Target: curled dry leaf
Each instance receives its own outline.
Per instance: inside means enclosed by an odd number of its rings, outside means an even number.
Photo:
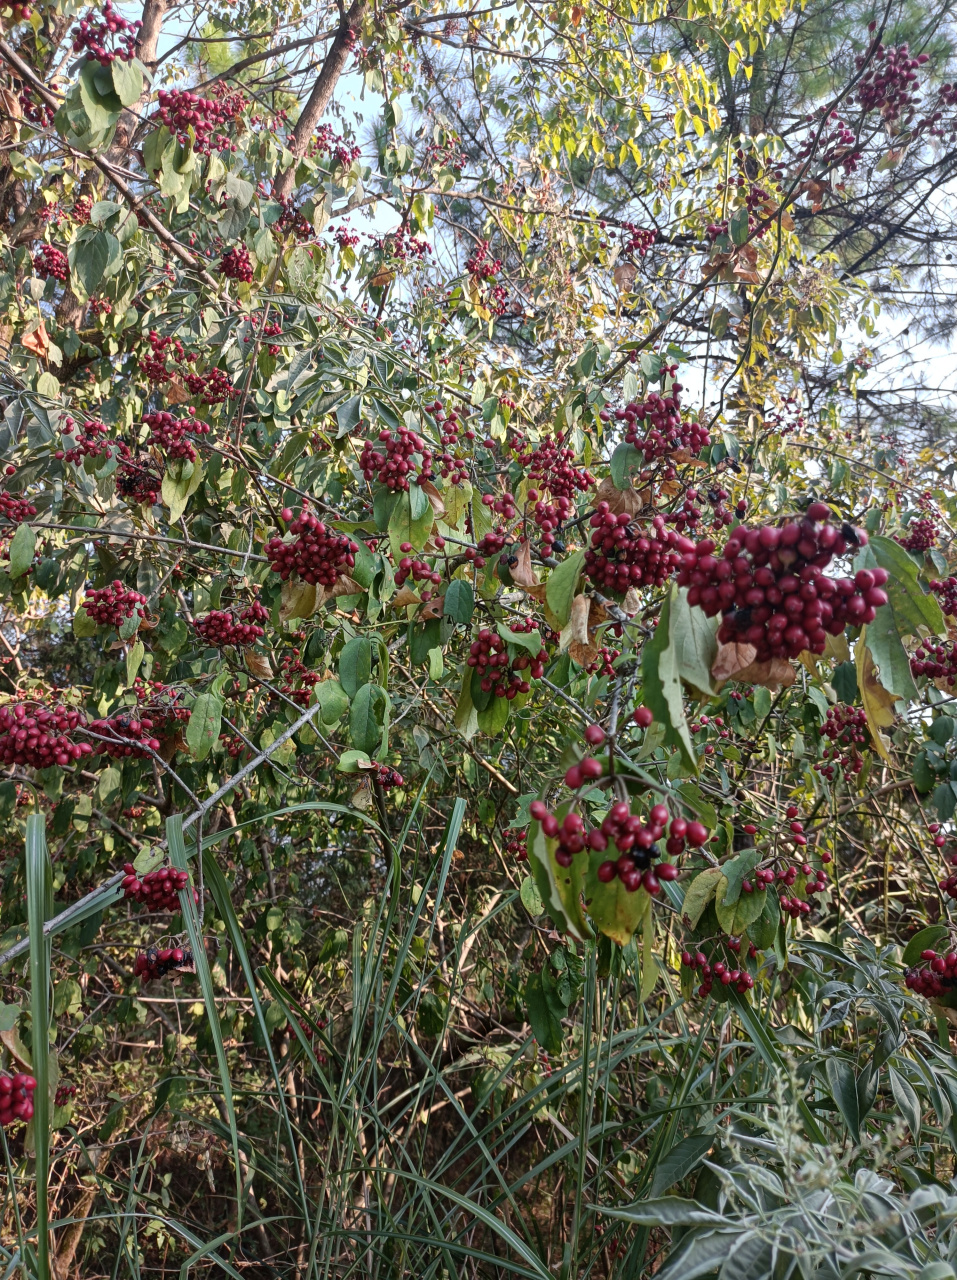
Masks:
[[[568,652],[573,661],[582,666],[588,666],[598,658],[600,652],[591,641],[589,633],[590,611],[594,603],[588,596],[582,594],[575,597],[572,604],[568,623],[561,633],[559,647],[562,652]]]
[[[416,592],[406,585],[403,585],[390,602],[390,607],[397,609],[417,605],[421,603],[420,598]]]
[[[636,590],[634,587],[629,587],[622,602],[620,607],[622,611],[630,617],[635,616],[641,607],[640,599]]]
[[[531,543],[525,539],[512,549],[516,562],[509,570],[514,583],[525,590],[538,585],[539,580],[532,566],[531,559]]]
[[[41,359],[45,360],[49,351],[49,338],[42,318],[35,328],[21,337],[21,345]]]
[[[290,578],[282,584],[279,616],[282,621],[312,616],[317,606],[317,587],[313,584],[307,584],[296,578]]]
[[[775,657],[769,660],[753,663],[739,672],[735,679],[740,682],[764,686],[773,692],[792,686],[796,680],[796,671],[787,659],[782,657]]]
[[[380,268],[369,282],[375,287],[383,287],[391,283],[394,278],[394,273],[386,268]]]
[[[20,136],[20,122],[23,112],[18,96],[6,88],[0,88],[0,142],[16,143]]]
[[[617,289],[622,293],[629,293],[637,275],[637,270],[633,263],[629,262],[624,262],[616,266],[613,272],[613,280]]]
[[[754,646],[743,642],[735,642],[728,644],[719,644],[716,655],[711,668],[711,675],[715,680],[722,681],[735,678],[740,672],[750,666],[754,661],[757,651]]]
[[[362,811],[366,811],[372,806],[373,800],[373,794],[368,776],[363,776],[359,785],[350,797],[352,806]]]
[[[268,680],[272,675],[272,669],[267,655],[258,652],[252,649],[247,649],[244,653],[247,668],[256,678]]]
[[[606,477],[599,486],[596,496],[596,504],[603,501],[608,503],[610,512],[617,515],[624,511],[630,516],[635,514],[640,510],[642,503],[640,495],[631,484],[626,490],[621,490],[616,487],[611,477]]]
[[[443,613],[444,603],[443,597],[439,596],[433,596],[425,605],[420,614],[420,619],[425,620],[429,620],[442,617]]]
[[[175,405],[186,403],[190,401],[191,395],[182,379],[177,375],[173,375],[169,382],[165,392],[165,397],[168,403]]]
[[[420,482],[420,487],[426,494],[429,500],[436,518],[442,518],[446,512],[445,504],[441,494],[431,481],[427,480]]]

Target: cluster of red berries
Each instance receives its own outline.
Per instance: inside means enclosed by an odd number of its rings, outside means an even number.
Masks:
[[[957,577],[952,576],[944,580],[933,580],[929,582],[929,588],[938,598],[938,602],[943,613],[952,616],[957,616]],[[2,502],[2,495],[0,495],[0,502]]]
[[[189,877],[187,872],[163,866],[139,878],[132,863],[125,863],[124,868],[125,875],[122,883],[124,897],[156,911],[175,911],[179,909],[179,892],[187,886]],[[198,893],[194,890],[194,897],[198,904]]]
[[[417,433],[405,427],[400,427],[394,434],[387,429],[379,431],[377,444],[370,441],[365,442],[358,464],[368,482],[375,480],[394,491],[409,491],[410,479],[419,483],[432,477],[432,453],[425,448],[425,443]],[[417,468],[414,458],[417,454],[421,456],[421,466]]]
[[[798,160],[804,160],[815,155],[825,172],[836,164],[848,175],[855,173],[863,153],[858,145],[854,129],[833,110],[822,107],[806,117],[808,123],[813,123],[819,115],[823,123],[812,127],[798,153]],[[828,120],[824,124],[825,114]]]
[[[513,658],[508,653],[507,643],[501,636],[487,628],[482,628],[471,644],[466,663],[479,674],[482,691],[512,700],[519,694],[527,693],[530,688],[529,679],[542,679],[547,653],[543,648],[534,658],[530,653],[523,651]],[[512,625],[512,630],[517,632],[524,630],[521,623]]]
[[[139,592],[128,588],[119,580],[115,580],[110,584],[101,588],[89,590],[82,601],[82,606],[87,614],[100,626],[109,626],[118,630],[135,612],[141,619],[146,617],[147,598]]]
[[[232,383],[226,373],[217,367],[205,373],[188,373],[184,380],[190,394],[201,398],[208,405],[218,404],[239,394],[238,390]]]
[[[73,1101],[77,1095],[77,1085],[67,1082],[59,1084],[55,1092],[54,1101],[54,1107],[62,1107]]]
[[[206,617],[195,621],[193,625],[196,632],[209,643],[217,647],[233,646],[242,648],[253,644],[265,635],[265,628],[260,624],[268,620],[269,612],[259,601],[255,601],[239,613],[238,618],[231,612],[224,610],[212,610]]]
[[[666,526],[665,517],[657,515],[643,527],[624,512],[617,515],[611,512],[607,502],[601,501],[589,521],[592,531],[590,547],[585,551],[585,573],[599,589],[624,594],[629,587],[660,586],[682,565],[682,552],[689,554],[696,544]]]
[[[695,421],[683,422],[680,413],[680,396],[683,389],[680,383],[674,382],[667,396],[652,390],[642,403],[630,402],[622,408],[615,410],[614,418],[626,424],[625,441],[643,452],[646,462],[669,455],[682,448],[693,455],[710,443],[710,435],[706,428]],[[602,410],[599,415],[602,421],[610,421],[611,416],[607,410]],[[672,376],[678,366],[666,366],[664,372]]]
[[[635,224],[625,223],[622,228],[623,234],[623,251],[643,258],[655,242],[658,233],[656,228],[649,229],[639,228]]]
[[[313,688],[320,682],[321,677],[319,673],[310,669],[301,661],[299,648],[295,648],[281,660],[281,670],[284,682],[280,685],[280,692],[290,699],[303,707],[308,706]],[[298,680],[298,684],[293,683]]]
[[[815,763],[814,768],[832,782],[836,772],[858,774],[861,770],[863,762],[860,753],[869,736],[866,714],[863,709],[841,704],[828,709],[826,720],[820,731],[823,737],[830,739],[832,745],[824,749],[821,761]]]
[[[386,789],[404,786],[404,778],[399,772],[387,765],[380,765],[377,770],[376,779],[380,786]]]
[[[501,259],[491,257],[489,242],[481,239],[465,264],[465,269],[476,283],[483,283],[489,286],[488,301],[489,307],[495,314],[502,315],[506,307],[508,292],[504,285],[494,282],[502,267]]]
[[[856,57],[857,68],[862,69],[872,54],[873,60],[858,83],[857,100],[865,112],[879,110],[885,122],[902,124],[913,116],[917,97],[911,91],[918,82],[917,69],[929,60],[928,54],[910,55],[908,44],[887,48],[879,42],[874,49]]]
[[[952,686],[957,684],[957,644],[940,641],[923,641],[916,650],[910,663],[913,676],[926,676],[937,681],[942,679]]]
[[[92,197],[88,195],[82,195],[75,200],[71,210],[73,220],[80,225],[87,225],[91,220],[93,201]]]
[[[73,52],[77,54],[86,52],[89,60],[96,60],[104,67],[109,67],[114,60],[132,61],[135,56],[139,29],[142,25],[141,21],[128,22],[115,10],[110,0],[105,0],[102,11],[102,20],[98,22],[93,21],[93,11],[74,28],[71,34],[73,39]],[[106,41],[118,36],[117,47],[111,50],[106,48]]]
[[[418,238],[405,228],[399,227],[394,231],[376,240],[375,246],[391,258],[400,262],[404,262],[411,258],[420,260],[427,255],[432,253],[431,245],[426,240]]]
[[[113,307],[111,302],[107,299],[103,297],[92,297],[88,304],[90,313],[95,316],[104,316],[112,314]]]
[[[296,541],[287,544],[278,534],[267,542],[264,549],[272,569],[285,581],[294,573],[306,583],[332,587],[342,573],[354,567],[358,545],[346,536],[339,534],[305,510],[295,519],[291,510],[285,509],[281,514],[290,534],[296,535]]]
[[[441,584],[442,575],[425,560],[407,555],[403,555],[396,566],[395,577],[395,586],[400,587],[411,577],[414,582],[423,581],[428,581],[435,585]]]
[[[938,881],[940,889],[949,897],[954,900],[957,900],[957,853],[950,853],[944,860],[956,869],[945,877]]]
[[[132,456],[120,464],[117,473],[116,485],[118,493],[130,504],[139,505],[153,505],[158,501],[162,486],[162,478],[153,468],[150,462],[137,461]]]
[[[88,457],[109,461],[113,455],[113,450],[106,441],[110,429],[102,421],[94,419],[81,424],[79,438],[73,436],[74,428],[78,425],[72,417],[66,417],[64,421],[64,430],[74,441],[68,451],[58,450],[54,453],[55,458],[79,465]],[[65,438],[63,443],[69,443],[69,438]]]
[[[188,355],[181,341],[170,335],[162,336],[155,330],[150,330],[147,336],[150,350],[140,357],[139,367],[151,382],[160,383],[167,381],[170,377],[166,361],[171,357],[178,363],[190,362],[197,358],[192,353]]]
[[[512,855],[516,861],[521,862],[527,861],[528,857],[527,841],[528,829],[514,832],[505,844],[505,852]]]
[[[939,532],[936,522],[933,518],[924,516],[912,521],[907,527],[906,537],[899,536],[895,538],[907,551],[924,552],[931,549],[937,544],[939,537]]]
[[[0,1074],[0,1127],[6,1127],[19,1121],[28,1122],[33,1118],[34,1110],[33,1095],[37,1086],[36,1078],[21,1072],[14,1075]]]
[[[37,515],[37,508],[26,498],[17,498],[5,492],[0,491],[0,515],[15,524],[19,524]]]
[[[150,430],[150,443],[164,450],[168,459],[185,459],[192,462],[197,459],[197,452],[192,442],[185,437],[189,435],[209,435],[212,427],[194,416],[195,411],[190,409],[190,416],[183,419],[177,419],[168,411],[159,411],[144,415],[143,422]]]
[[[144,759],[161,748],[160,740],[152,735],[154,720],[147,716],[132,716],[122,712],[107,718],[92,721],[87,728],[103,740],[96,742],[96,751],[117,759],[127,758]]]
[[[905,985],[916,994],[931,999],[938,998],[957,987],[957,952],[951,950],[944,954],[940,954],[932,949],[926,949],[920,953],[920,959],[924,962],[923,966],[905,969]]]
[[[262,332],[262,336],[267,338],[272,337],[278,337],[282,336],[282,322],[278,322],[266,323],[263,327]],[[268,345],[268,353],[274,357],[280,354],[281,346],[273,343]]]
[[[88,742],[74,742],[70,736],[83,724],[81,712],[68,708],[60,707],[53,709],[21,703],[14,703],[0,707],[0,759],[6,764],[20,764],[42,769],[55,765],[68,766],[83,757],[95,753],[95,748]]]
[[[527,471],[529,487],[527,498],[533,509],[533,518],[543,534],[542,542],[549,546],[554,543],[557,531],[574,513],[574,498],[576,493],[586,491],[597,483],[589,471],[574,466],[574,452],[552,437],[547,437],[534,449],[519,453],[518,461]],[[553,501],[546,501],[547,494]]]
[[[239,92],[225,92],[215,99],[209,99],[187,90],[160,90],[158,94],[159,109],[154,119],[160,124],[166,125],[184,147],[189,146],[192,137],[194,150],[199,154],[208,155],[214,150],[237,150],[235,146],[222,130],[235,121],[246,105],[246,98]]]
[[[250,283],[253,278],[253,268],[249,252],[245,245],[239,245],[228,250],[222,257],[219,264],[219,272],[228,278],[244,283]]]
[[[731,969],[724,961],[718,960],[713,964],[709,963],[707,955],[700,951],[693,953],[686,950],[681,953],[681,962],[684,967],[700,973],[701,982],[697,989],[698,996],[704,998],[710,994],[715,980],[724,986],[734,986],[738,993],[743,994],[752,989],[755,981],[748,972],[737,968]],[[757,953],[752,943],[749,948],[749,955],[753,958]],[[734,939],[729,939],[728,944],[730,948]]]
[[[43,244],[35,254],[33,258],[33,268],[37,275],[44,279],[52,278],[65,283],[69,277],[69,264],[67,255],[61,250],[49,244]]]
[[[361,149],[358,145],[347,143],[345,139],[335,134],[331,127],[327,124],[319,127],[314,136],[313,153],[323,152],[329,155],[342,167],[349,167],[361,154]]]
[[[439,400],[423,405],[423,410],[434,418],[444,451],[435,453],[433,462],[442,478],[448,480],[451,485],[460,485],[468,476],[468,463],[466,459],[451,452],[450,447],[458,444],[461,419],[454,409],[445,414],[443,403]],[[467,426],[463,434],[466,440],[473,441],[476,433]]]
[[[828,880],[827,874],[822,866],[815,871],[811,864],[805,863],[799,867],[789,866],[777,873],[778,881],[789,888],[796,880],[798,872],[806,877],[804,893],[809,898],[827,889]],[[813,909],[813,902],[781,894],[779,901],[781,911],[792,918],[796,919],[803,915],[808,915]]]
[[[860,569],[854,578],[830,579],[822,573],[833,558],[844,554],[850,546],[865,546],[867,534],[846,524],[839,528],[826,522],[829,511],[823,503],[812,503],[802,521],[749,529],[739,525],[726,544],[721,559],[714,557],[715,543],[707,538],[684,556],[677,583],[689,587],[688,604],[699,605],[708,616],[725,614],[717,636],[722,643],[739,641],[754,645],[758,662],[775,657],[797,657],[803,650],[823,653],[827,634],[839,635],[847,624],[858,626],[873,621],[877,608],[887,604],[886,569]]]
[[[159,949],[150,946],[146,951],[138,954],[134,962],[133,975],[141,978],[143,987],[151,981],[163,977],[168,973],[184,969],[191,969],[194,963],[191,950],[178,947]]]

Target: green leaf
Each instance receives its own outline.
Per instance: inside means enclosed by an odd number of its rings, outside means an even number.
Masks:
[[[194,759],[201,761],[208,756],[213,746],[219,740],[223,707],[223,699],[214,693],[207,691],[199,695],[193,704],[185,735],[187,745]]]
[[[371,681],[372,659],[375,643],[371,637],[359,636],[352,639],[343,647],[339,659],[339,680],[343,689],[350,700],[355,697],[360,688]]]
[[[350,715],[350,735],[354,748],[372,755],[383,745],[383,739],[388,726],[389,698],[385,690],[375,684],[364,684],[353,697]]]
[[[321,705],[320,718],[324,725],[332,725],[339,721],[349,708],[350,699],[340,681],[335,679],[323,680],[315,687],[314,700]]]
[[[652,711],[656,720],[664,726],[666,743],[678,749],[683,767],[696,774],[698,767],[685,716],[679,669],[678,652],[671,628],[671,610],[677,595],[677,589],[673,586],[670,593],[665,599],[658,624],[652,639],[645,644],[642,655],[642,671],[645,703]]]
[[[137,640],[128,650],[126,658],[126,682],[128,686],[132,686],[145,654],[145,646],[141,640]]]
[[[111,67],[112,84],[118,98],[124,107],[132,107],[143,94],[144,81],[141,66],[137,60],[125,61],[121,58],[115,58]]]
[[[610,460],[610,472],[613,483],[618,490],[627,491],[633,487],[633,477],[640,473],[645,464],[644,454],[631,444],[623,443],[616,447]]]
[[[687,602],[687,590],[682,587],[672,601],[671,628],[677,657],[678,673],[682,679],[703,695],[714,694],[716,686],[711,676],[711,669],[717,652],[716,629],[717,619],[709,619],[701,609],[690,607]]]
[[[926,949],[936,949],[940,942],[949,935],[948,927],[941,925],[933,925],[923,928],[909,940],[902,954],[902,964],[906,967],[911,967],[917,964],[922,951]]]
[[[659,1196],[688,1175],[698,1166],[714,1145],[714,1136],[693,1134],[681,1141],[669,1151],[667,1155],[656,1164],[650,1192],[652,1198]]]
[[[691,881],[685,894],[682,909],[682,917],[691,929],[695,928],[709,903],[714,899],[718,884],[724,877],[720,868],[712,867],[702,871]]]
[[[83,302],[93,295],[106,275],[122,260],[122,250],[117,238],[110,233],[102,230],[98,230],[91,235],[79,237],[69,246],[68,255],[71,271],[71,279],[76,293]]]
[[[825,1063],[826,1074],[831,1094],[847,1126],[849,1134],[855,1143],[860,1142],[859,1115],[859,1106],[856,1079],[851,1065],[846,1061],[835,1056],[830,1056]]]
[[[759,951],[773,946],[780,918],[780,906],[777,894],[766,892],[764,905],[761,914],[747,926],[747,932],[749,939]]]
[[[736,903],[729,904],[721,900],[722,886],[720,881],[716,894],[716,913],[722,928],[731,936],[740,936],[746,932],[752,923],[762,916],[767,902],[767,893],[765,889],[747,894],[742,894]]]
[[[19,1005],[0,1003],[0,1032],[7,1032],[13,1030],[17,1025],[21,1011]]]
[[[471,692],[472,668],[465,666],[463,672],[461,688],[454,714],[454,724],[467,743],[478,731],[478,714],[472,700]]]
[[[461,579],[454,579],[449,585],[443,600],[443,615],[452,619],[455,623],[464,625],[470,622],[474,609],[474,592],[471,584]]]
[[[358,427],[362,413],[362,395],[356,395],[343,402],[336,411],[336,417],[339,437],[350,434]]]
[[[542,975],[538,973],[529,974],[526,984],[525,996],[529,1023],[536,1041],[550,1054],[560,1054],[562,1047],[562,1030],[561,1015],[548,998],[543,986]]]
[[[530,823],[527,844],[530,870],[534,878],[543,906],[561,931],[580,941],[593,937],[593,933],[583,913],[581,899],[584,882],[581,858],[573,859],[571,867],[560,867],[554,857],[558,841],[546,839],[538,822],[533,819]]]
[[[569,620],[573,601],[577,592],[578,584],[584,564],[584,550],[573,554],[551,571],[546,586],[546,603],[561,629],[566,626]]]
[[[175,463],[164,474],[161,491],[163,501],[169,509],[169,524],[176,523],[184,513],[190,497],[197,491],[203,480],[204,472],[202,463],[197,459],[188,474],[183,475],[185,468],[179,463]]]
[[[29,524],[23,523],[18,526],[10,543],[9,552],[9,575],[11,579],[17,579],[32,565],[36,546],[36,534]]]
[[[629,893],[618,876],[609,883],[604,883],[597,878],[597,869],[608,857],[607,851],[592,851],[589,855],[589,862],[585,880],[585,902],[590,918],[602,933],[621,946],[626,945],[633,937],[645,915],[649,896],[643,887]]]
[[[721,869],[726,882],[722,892],[718,893],[717,898],[719,905],[730,906],[735,904],[741,896],[743,879],[748,878],[760,860],[760,853],[755,847],[743,851],[735,857],[724,863]]]
[[[851,661],[846,661],[837,665],[831,679],[832,686],[839,700],[843,703],[851,705],[856,702],[858,695],[858,689],[856,665]]]
[[[503,697],[493,696],[488,706],[484,709],[478,710],[477,717],[478,728],[488,736],[497,736],[504,728],[509,718],[511,704],[507,698]]]
[[[112,78],[108,69],[102,68],[96,60],[87,60],[84,65],[78,83],[80,99],[92,130],[101,131],[108,129],[115,123],[122,111],[123,104],[113,87]],[[98,73],[106,70],[107,79],[105,83]]]
[[[337,771],[349,774],[354,774],[360,772],[359,765],[369,765],[373,762],[365,751],[355,750],[350,750],[345,752],[340,756],[337,767]]]
[[[742,245],[748,240],[749,224],[749,211],[743,207],[735,211],[729,221],[729,233],[734,244],[738,246]]]
[[[534,656],[538,655],[542,648],[541,636],[537,629],[530,632],[512,632],[507,622],[499,622],[497,627],[499,636],[508,643],[524,649]]]
[[[520,887],[520,898],[527,911],[534,917],[541,915],[544,909],[543,902],[533,875],[529,875],[524,878]]]
[[[433,510],[427,495],[419,485],[411,485],[409,491],[400,493],[389,517],[388,528],[391,549],[394,557],[398,558],[405,554],[400,550],[403,543],[410,543],[415,551],[422,550],[429,538],[434,522]]]
[[[888,1064],[888,1077],[893,1097],[897,1106],[909,1129],[914,1140],[919,1142],[922,1124],[920,1103],[917,1094],[905,1077]]]
[[[881,566],[888,571],[889,577],[884,589],[890,598],[888,604],[877,609],[875,619],[867,627],[868,644],[879,671],[881,683],[888,691],[903,699],[912,700],[917,697],[917,688],[910,670],[910,660],[902,642],[905,636],[920,638],[925,634],[946,635],[946,624],[936,597],[923,591],[918,580],[918,568],[904,548],[891,539],[874,535],[855,560],[855,568]]]

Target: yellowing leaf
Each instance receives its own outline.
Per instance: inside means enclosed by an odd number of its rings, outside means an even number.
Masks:
[[[872,655],[866,643],[866,626],[858,642],[855,655],[859,689],[868,725],[875,748],[882,758],[891,765],[893,761],[881,730],[893,725],[895,717],[894,709],[897,699],[882,686]]]

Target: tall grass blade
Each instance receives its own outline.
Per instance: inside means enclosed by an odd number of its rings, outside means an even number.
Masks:
[[[38,812],[27,817],[25,854],[26,859],[27,916],[30,934],[29,965],[31,996],[33,1074],[37,1082],[34,1097],[33,1133],[34,1137],[37,1244],[37,1280],[51,1280],[49,1220],[50,1124],[51,1118],[49,1034],[50,1022],[51,943],[43,934],[43,924],[52,912],[52,875],[45,835],[45,817]]]
[[[202,992],[217,1060],[224,1105],[227,1115],[233,1156],[236,1186],[238,1226],[242,1225],[244,1193],[237,1123],[229,1070],[222,1034],[214,987],[194,898],[192,878],[188,884],[179,894],[181,910]],[[171,862],[176,869],[189,871],[181,815],[172,815],[167,819],[166,830]]]

